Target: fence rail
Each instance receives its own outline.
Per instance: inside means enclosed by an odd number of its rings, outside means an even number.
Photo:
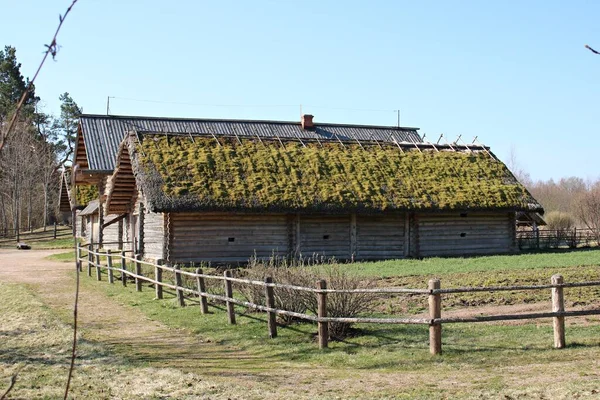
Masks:
[[[565,311],[563,289],[567,288],[600,286],[600,281],[577,282],[565,283],[560,275],[551,276],[551,284],[539,285],[448,288],[442,289],[440,280],[431,279],[427,289],[392,288],[361,289],[328,289],[325,281],[318,281],[315,288],[276,283],[269,276],[263,281],[232,277],[229,269],[222,276],[205,274],[199,268],[194,272],[186,271],[176,267],[156,264],[142,260],[139,254],[133,257],[127,256],[123,249],[116,252],[109,250],[102,251],[93,248],[93,244],[84,245],[76,244],[76,261],[80,271],[83,263],[87,263],[87,275],[92,277],[92,268],[96,269],[96,280],[102,280],[102,270],[107,270],[109,282],[114,284],[114,271],[120,272],[123,286],[126,286],[128,277],[135,281],[137,291],[143,291],[143,282],[154,285],[157,299],[163,299],[163,288],[167,288],[175,291],[180,306],[186,307],[185,294],[199,296],[202,314],[207,313],[207,299],[226,302],[229,324],[235,324],[235,315],[234,304],[268,313],[268,325],[269,337],[276,337],[277,333],[275,315],[283,315],[318,323],[319,348],[328,347],[327,323],[412,324],[429,325],[430,353],[441,354],[442,350],[441,343],[442,325],[449,323],[469,323],[547,318],[553,318],[554,338],[554,347],[559,348],[565,347],[565,317],[600,315],[600,309]],[[546,312],[519,314],[485,315],[470,317],[442,317],[442,295],[462,293],[531,290],[548,290],[552,292],[552,311]],[[327,294],[358,294],[360,293],[421,295],[427,296],[429,307],[429,318],[406,317],[398,318],[363,317],[327,317]],[[318,311],[316,315],[279,309],[274,306],[274,289],[294,290],[312,293],[317,297]],[[266,297],[266,305],[258,304],[234,298],[232,283],[258,286],[264,288]],[[207,292],[204,280],[223,281],[225,296]],[[196,282],[196,288],[192,289],[182,284],[182,276],[193,278]],[[164,281],[163,277],[165,271],[174,274],[175,285]],[[154,278],[142,274],[142,266],[154,268]],[[127,262],[134,265],[133,272],[127,268]],[[119,267],[115,266],[115,259],[120,260]],[[106,260],[105,264],[100,263],[103,256]]]
[[[570,229],[561,229],[557,230],[545,229],[521,231],[517,231],[517,241],[520,249],[525,250],[533,250],[559,248],[574,248],[582,246],[591,246],[600,245],[600,234],[597,230],[576,228]]]
[[[9,243],[13,243],[20,240],[33,240],[54,239],[72,236],[72,229],[69,225],[68,229],[61,229],[55,224],[46,226],[47,230],[45,231],[17,231],[11,230],[13,234],[0,232],[0,244]],[[42,227],[34,229],[41,229]]]

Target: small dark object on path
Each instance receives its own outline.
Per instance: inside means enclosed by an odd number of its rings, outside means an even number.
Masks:
[[[27,244],[23,242],[19,242],[18,244],[17,242],[17,249],[23,250],[27,250],[31,249],[30,245]]]

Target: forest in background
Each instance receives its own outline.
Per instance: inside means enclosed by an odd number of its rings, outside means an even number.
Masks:
[[[60,95],[60,110],[58,114],[49,113],[40,106],[40,98],[36,95],[34,85],[28,93],[13,130],[8,137],[0,153],[0,233],[5,234],[16,230],[23,231],[38,228],[58,221],[58,199],[60,178],[63,168],[68,167],[74,150],[74,142],[81,109],[67,92]],[[30,80],[23,77],[14,46],[5,46],[4,50],[0,50],[0,128],[5,134],[20,97],[25,92]]]
[[[60,110],[56,115],[40,108],[40,100],[33,86],[27,96],[24,106],[19,115],[18,123],[0,152],[0,235],[18,229],[23,231],[41,227],[59,221],[58,201],[61,171],[70,166],[70,159],[73,154],[79,117],[82,111],[67,91],[60,96]],[[592,181],[577,177],[534,181],[519,165],[513,150],[507,164],[518,180],[523,183],[546,210],[545,218],[549,229],[591,228],[597,232],[600,228],[600,178]],[[23,77],[14,46],[6,46],[0,53],[0,129],[5,130],[20,97],[30,81]]]

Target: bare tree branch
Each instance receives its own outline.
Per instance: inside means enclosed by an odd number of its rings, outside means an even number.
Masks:
[[[16,383],[18,375],[18,371],[17,373],[13,374],[11,378],[10,384],[8,388],[0,398],[0,400],[4,400],[8,397],[7,396],[13,388]]]
[[[600,54],[600,52],[595,50],[596,49],[591,48],[590,46],[586,44],[585,47],[586,48],[590,50],[592,52],[596,54]]]
[[[64,400],[67,400],[75,362],[76,357],[77,339],[78,308],[78,303],[80,283],[80,274],[79,265],[80,261],[76,260],[75,264],[76,276],[76,283],[74,304],[73,315],[74,319],[73,330],[73,338],[71,359],[67,382],[66,385],[64,397]],[[74,208],[72,211],[73,231],[73,235],[75,247],[75,253],[77,258],[77,252],[76,223],[76,212]]]
[[[76,4],[78,0],[74,0],[67,9],[64,15],[59,15],[59,24],[55,33],[49,45],[48,44],[44,45],[47,49],[41,62],[35,74],[22,94],[15,111],[13,114],[6,131],[0,134],[0,151],[1,151],[10,135],[22,107],[27,97],[27,95],[33,86],[34,82],[37,77],[49,54],[51,54],[54,59],[58,50],[56,39],[64,21],[74,5]]]

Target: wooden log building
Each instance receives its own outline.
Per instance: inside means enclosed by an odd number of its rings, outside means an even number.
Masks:
[[[516,252],[516,214],[543,213],[541,206],[487,147],[479,145],[435,144],[424,142],[415,128],[407,128],[313,123],[312,116],[304,116],[300,122],[209,120],[83,115],[80,122],[74,160],[73,182],[75,186],[93,185],[98,189],[97,230],[91,241],[132,248],[146,259],[165,263],[194,262],[244,263],[252,257],[305,257],[370,260],[416,257],[503,254]]]

